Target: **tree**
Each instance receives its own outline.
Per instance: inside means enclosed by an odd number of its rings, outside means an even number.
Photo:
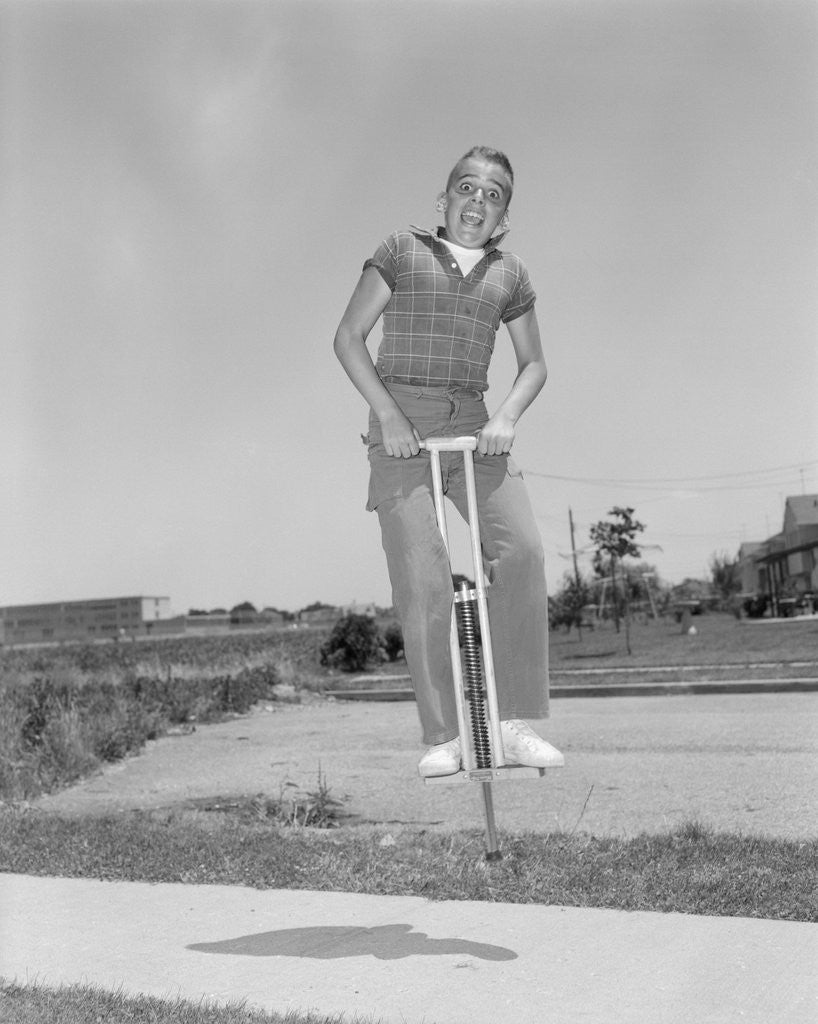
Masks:
[[[555,629],[561,626],[566,626],[566,632],[570,633],[571,627],[575,625],[581,639],[582,610],[590,602],[590,589],[583,579],[570,573],[565,573],[561,588],[549,600],[549,625]]]
[[[725,552],[712,554],[709,564],[713,586],[719,595],[723,607],[729,607],[732,598],[741,591],[741,582],[738,559],[731,559]]]
[[[640,549],[634,539],[637,533],[644,530],[644,525],[633,518],[634,508],[615,506],[607,513],[612,519],[599,521],[590,528],[590,538],[595,547],[594,568],[600,576],[609,568],[612,588],[615,623],[617,632],[620,628],[618,607],[616,601],[616,566],[626,557],[639,557]],[[628,653],[631,654],[628,587],[626,583],[624,588],[625,604],[626,642]]]

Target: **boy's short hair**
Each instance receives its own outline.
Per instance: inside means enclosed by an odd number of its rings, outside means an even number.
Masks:
[[[447,191],[451,185],[459,167],[464,160],[473,157],[479,157],[491,162],[495,163],[502,167],[508,176],[513,189],[514,181],[514,173],[509,160],[505,153],[496,149],[486,146],[473,146],[469,151],[464,154],[457,162],[452,169],[448,177],[446,186]]]

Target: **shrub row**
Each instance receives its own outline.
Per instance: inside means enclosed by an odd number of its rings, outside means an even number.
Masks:
[[[157,670],[178,669],[183,666],[211,670],[215,667],[231,667],[260,658],[267,660],[284,657],[298,669],[309,670],[317,664],[317,652],[328,630],[304,629],[205,636],[186,636],[103,643],[73,643],[57,646],[0,648],[0,672],[5,676],[17,671],[48,672],[58,665],[75,669],[83,673],[97,673],[112,670],[132,670],[145,663],[151,664]]]

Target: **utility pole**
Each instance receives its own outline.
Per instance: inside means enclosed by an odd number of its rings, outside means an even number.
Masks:
[[[575,575],[575,580],[577,587],[577,594],[580,590],[580,580],[575,543],[574,526],[571,507],[569,505],[569,522],[571,538],[571,546],[573,563]],[[582,614],[579,610],[577,622],[577,630],[579,639],[582,640],[581,624]]]
[[[574,526],[571,507],[569,506],[568,515],[569,513],[569,522],[571,538],[571,548],[576,582],[579,584],[580,580],[575,543],[575,539]]]

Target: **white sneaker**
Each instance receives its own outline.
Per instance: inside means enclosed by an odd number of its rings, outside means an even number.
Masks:
[[[449,775],[458,772],[461,766],[461,745],[459,736],[449,741],[429,747],[422,757],[418,765],[418,770],[421,777],[433,777]]]
[[[506,763],[531,767],[544,768],[563,767],[565,758],[558,750],[539,736],[524,720],[507,720],[501,722],[501,732]]]

